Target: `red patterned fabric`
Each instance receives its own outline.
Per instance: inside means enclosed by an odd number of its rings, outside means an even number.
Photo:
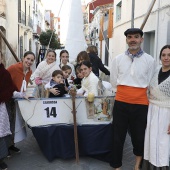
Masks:
[[[26,74],[26,76],[23,72],[23,66],[22,62],[17,62],[19,63],[14,64],[7,68],[7,69],[10,74],[13,81],[13,82],[17,88],[18,93],[21,89],[22,83],[24,79],[24,77],[27,83],[27,85],[28,85],[32,72],[29,68],[29,70]]]
[[[13,94],[13,93],[16,89],[16,87],[13,83],[12,79],[9,72],[5,69],[3,64],[0,64],[0,103],[3,103],[8,101],[12,98]]]

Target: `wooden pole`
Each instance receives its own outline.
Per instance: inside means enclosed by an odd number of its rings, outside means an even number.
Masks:
[[[15,53],[8,42],[2,31],[0,29],[0,35],[4,41],[5,43],[6,44],[13,55],[16,61],[19,62],[19,60]]]
[[[144,27],[151,12],[154,5],[156,1],[157,0],[153,0],[151,3],[151,4],[148,10],[146,15],[140,28],[142,31]]]
[[[73,88],[71,88],[69,93],[72,97],[72,104],[73,110],[72,111],[73,115],[74,127],[74,136],[75,148],[76,158],[76,162],[79,163],[79,154],[78,141],[77,128],[76,113],[75,100],[76,94],[76,90]]]

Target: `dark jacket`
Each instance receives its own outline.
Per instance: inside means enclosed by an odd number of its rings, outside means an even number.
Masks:
[[[101,60],[97,55],[96,53],[89,53],[90,61],[92,64],[92,70],[95,75],[99,77],[99,70],[103,72],[107,75],[110,75],[110,71],[106,68],[105,69],[104,65]]]
[[[52,87],[54,88],[58,88],[56,89],[60,91],[60,94],[56,95],[54,95],[54,94],[50,92],[49,97],[50,98],[59,97],[63,97],[63,95],[67,93],[65,90],[65,85],[63,84],[58,84]]]
[[[76,85],[76,88],[79,89],[81,88],[81,83],[82,79],[78,78],[75,78],[73,81],[74,85]]]

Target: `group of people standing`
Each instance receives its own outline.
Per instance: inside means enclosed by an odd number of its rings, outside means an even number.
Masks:
[[[88,93],[94,93],[97,97],[98,93],[98,84],[99,70],[103,71],[106,75],[110,75],[110,73],[107,68],[105,68],[101,60],[97,55],[97,48],[94,46],[89,46],[86,51],[81,51],[77,56],[77,61],[75,66],[69,62],[69,52],[66,50],[62,50],[60,53],[60,60],[59,65],[56,59],[56,55],[55,51],[51,50],[48,50],[46,55],[46,59],[39,64],[33,75],[35,82],[38,87],[38,93],[41,93],[42,86],[49,90],[50,94],[49,93],[49,97],[61,97],[68,93],[69,90],[72,86],[72,84],[76,85],[78,95],[82,95],[87,96]]]
[[[110,165],[116,170],[120,170],[122,165],[122,160],[123,148],[127,132],[130,131],[133,148],[133,152],[136,158],[134,170],[139,170],[143,161],[142,170],[168,170],[169,165],[170,145],[170,58],[170,45],[166,45],[161,49],[160,54],[161,67],[156,69],[156,64],[154,58],[146,53],[140,48],[143,41],[143,31],[137,28],[130,28],[124,32],[128,46],[127,51],[115,57],[112,62],[110,71],[105,68],[97,53],[97,48],[94,46],[89,46],[86,51],[81,51],[77,56],[77,63],[75,66],[69,62],[69,52],[65,50],[60,51],[60,63],[57,65],[55,51],[51,50],[47,51],[45,59],[39,64],[33,75],[35,83],[42,94],[42,85],[49,89],[50,94],[49,97],[61,97],[65,94],[67,94],[72,83],[76,85],[78,95],[86,96],[90,93],[94,93],[96,97],[98,94],[99,70],[110,76],[110,81],[113,87],[115,94],[115,102],[113,107],[112,138],[112,152],[110,158]],[[5,69],[2,63],[2,54],[0,51],[0,78],[1,76],[0,90],[0,168],[4,170],[8,168],[3,159],[10,154],[10,150],[20,153],[20,150],[14,146],[15,124],[15,107],[14,98],[22,98],[29,99],[25,92],[31,76],[32,72],[30,68],[35,60],[35,55],[30,51],[25,53],[22,61]]]
[[[31,67],[35,60],[35,56],[33,52],[29,51],[25,52],[21,62],[12,65],[6,69],[3,64],[3,58],[1,50],[0,53],[0,75],[1,79],[0,88],[0,118],[1,116],[0,125],[0,169],[7,170],[7,166],[3,158],[11,156],[11,151],[17,153],[21,152],[19,148],[15,147],[14,142],[15,135],[16,111],[15,98],[23,98],[29,100],[29,96],[27,96],[26,91],[27,86],[30,80],[32,73]],[[47,52],[46,57],[38,66],[33,75],[35,83],[41,91],[41,86],[49,84],[50,97],[58,97],[62,96],[66,93],[68,93],[69,87],[72,81],[78,85],[77,88],[79,89],[83,88],[82,96],[83,94],[90,92],[97,94],[96,92],[98,79],[96,75],[92,71],[92,66],[90,62],[90,59],[86,51],[80,52],[79,57],[82,62],[77,63],[76,70],[74,67],[69,61],[69,54],[67,50],[62,50],[60,54],[60,64],[57,64],[56,59],[56,54],[54,50],[49,49]],[[92,80],[91,77],[88,84],[87,80],[83,83],[81,83],[81,80],[86,79],[91,76],[93,75]],[[92,82],[95,77],[95,88],[92,88],[89,83],[93,86]],[[96,65],[98,71],[101,66]],[[99,58],[100,65],[102,63]],[[109,70],[106,74],[110,74]],[[97,56],[97,52],[95,55]]]
[[[133,147],[133,152],[136,157],[134,168],[134,170],[169,170],[170,142],[170,72],[170,45],[166,45],[161,49],[160,54],[161,67],[157,68],[153,57],[144,52],[141,48],[141,44],[143,41],[143,31],[137,28],[130,28],[124,32],[128,49],[125,53],[119,55],[114,58],[112,62],[110,80],[113,86],[114,92],[116,93],[115,97],[115,101],[113,109],[112,137],[112,152],[110,161],[110,165],[116,170],[121,170],[122,162],[123,148],[127,132],[128,132],[129,130]]]

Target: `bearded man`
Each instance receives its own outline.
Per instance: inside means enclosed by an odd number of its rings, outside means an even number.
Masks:
[[[136,161],[135,165],[134,170],[138,170],[142,159],[144,147],[144,137],[147,120],[148,105],[147,88],[154,71],[155,63],[153,57],[146,53],[141,49],[141,44],[143,41],[143,31],[138,28],[130,28],[125,31],[124,34],[126,37],[126,42],[129,48],[125,53],[119,55],[114,58],[111,66],[111,70],[110,81],[113,86],[115,94],[115,101],[113,109],[113,116],[112,129],[113,135],[112,150],[112,154],[110,164],[115,170],[120,170],[122,165],[123,148],[128,128],[131,133],[131,139],[133,147],[133,152],[136,157]]]

